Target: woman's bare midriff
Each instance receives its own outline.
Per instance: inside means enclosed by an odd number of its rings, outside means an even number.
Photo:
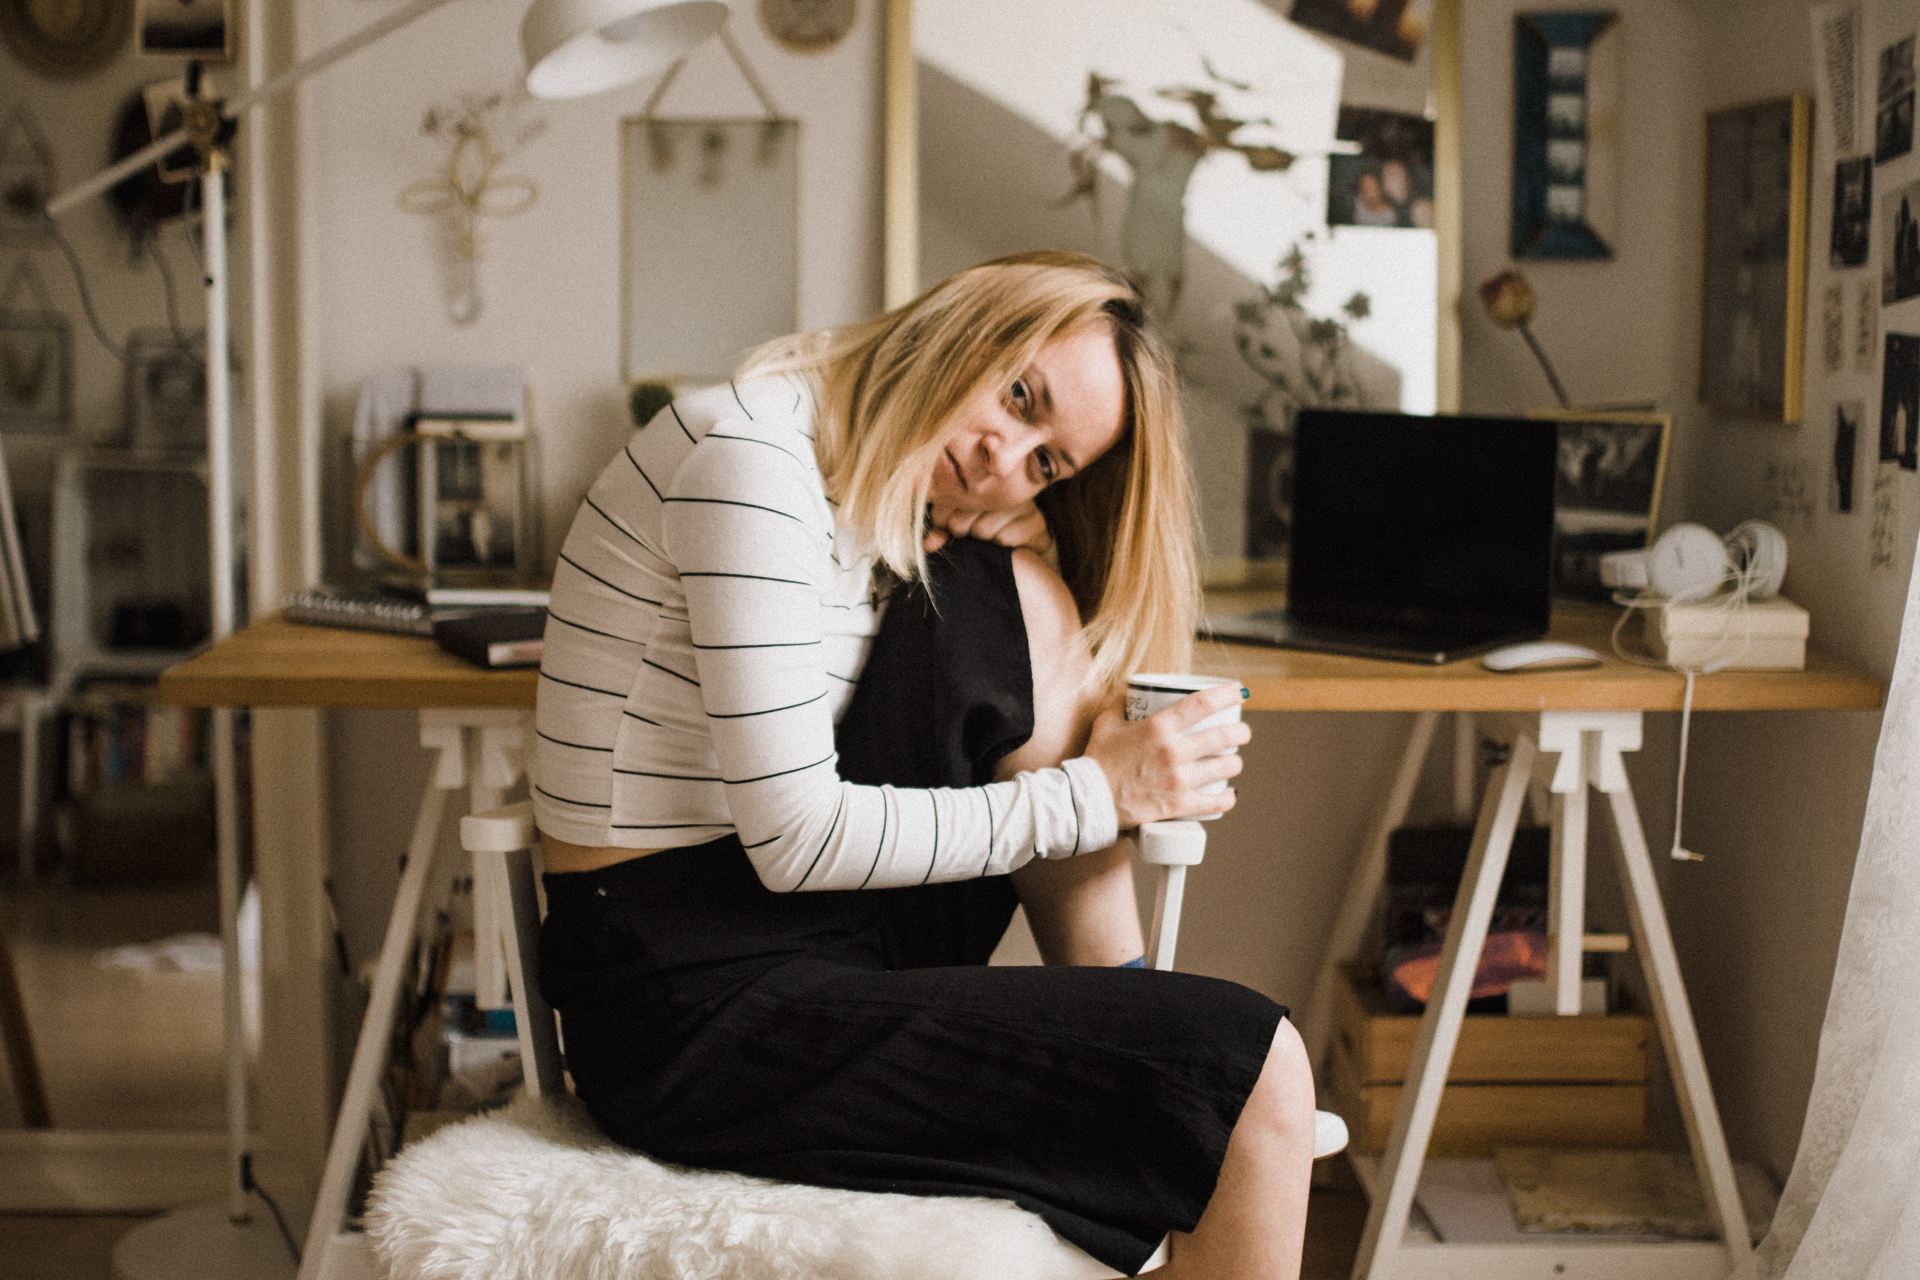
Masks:
[[[637,849],[613,846],[587,846],[564,841],[541,833],[543,871],[550,873],[564,874],[596,871],[661,851],[654,849]]]

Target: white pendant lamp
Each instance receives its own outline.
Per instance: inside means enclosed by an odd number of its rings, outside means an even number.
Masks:
[[[574,98],[658,76],[697,46],[718,32],[728,16],[728,6],[720,0],[534,0],[521,22],[521,38],[528,91],[542,99]]]

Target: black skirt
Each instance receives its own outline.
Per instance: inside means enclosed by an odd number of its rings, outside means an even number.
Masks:
[[[1117,1271],[1136,1272],[1169,1230],[1192,1230],[1209,1200],[1230,1135],[1286,1009],[1245,987],[1200,976],[1133,969],[986,966],[1017,904],[1006,877],[886,890],[776,894],[762,886],[737,838],[729,837],[584,873],[545,876],[549,910],[541,932],[541,989],[561,1017],[568,1066],[581,1099],[608,1136],[668,1162],[845,1189],[1006,1198],[1041,1216],[1058,1234]],[[1032,730],[1030,657],[1007,549],[961,539],[932,561],[935,609],[918,586],[897,592],[836,737],[842,778],[915,787],[981,785]]]

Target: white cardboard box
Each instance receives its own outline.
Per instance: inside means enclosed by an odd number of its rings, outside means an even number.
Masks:
[[[1778,596],[1736,605],[1724,597],[1703,602],[1666,604],[1650,612],[1646,627],[1648,644],[1655,655],[1678,667],[1701,668],[1719,662],[1721,669],[1752,670],[1803,670],[1809,621],[1806,610]]]

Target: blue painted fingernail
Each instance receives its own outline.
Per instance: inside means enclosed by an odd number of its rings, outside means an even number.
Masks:
[[[1243,685],[1240,690],[1243,701],[1251,698],[1251,692],[1249,688]]]

